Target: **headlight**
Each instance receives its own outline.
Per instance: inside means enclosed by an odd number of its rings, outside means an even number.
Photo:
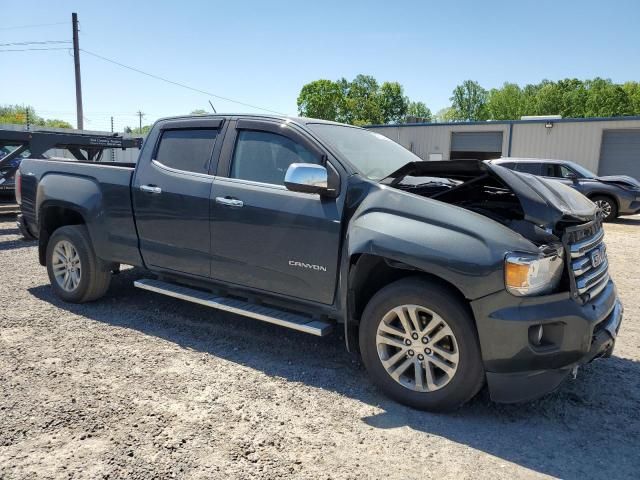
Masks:
[[[563,257],[563,250],[561,246],[555,247],[543,246],[539,255],[524,253],[511,253],[506,256],[505,263],[505,283],[507,291],[516,296],[531,296],[549,293],[558,285],[562,275],[564,262]]]

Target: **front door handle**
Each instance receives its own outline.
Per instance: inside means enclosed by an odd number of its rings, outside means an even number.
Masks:
[[[162,193],[162,189],[159,187],[151,185],[142,185],[138,188],[143,192],[148,193],[158,194]]]
[[[234,207],[243,207],[244,203],[241,200],[229,197],[216,197],[215,199],[216,203],[227,206]]]

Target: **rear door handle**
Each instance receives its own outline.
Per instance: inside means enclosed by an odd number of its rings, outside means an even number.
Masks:
[[[151,185],[142,185],[138,188],[143,192],[157,194],[158,194],[162,193],[162,189],[159,187]]]
[[[227,197],[216,197],[215,199],[216,203],[227,206],[236,207],[243,207],[244,203],[241,200],[233,198]]]

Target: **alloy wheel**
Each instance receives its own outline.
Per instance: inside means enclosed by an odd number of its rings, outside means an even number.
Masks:
[[[56,281],[61,288],[68,292],[74,291],[79,285],[81,278],[81,263],[79,255],[76,249],[72,243],[66,240],[61,240],[55,246],[53,250],[52,267]]]
[[[595,202],[597,206],[601,209],[603,213],[605,218],[611,217],[610,216],[612,212],[612,207],[610,203],[606,200],[602,199],[600,199]]]
[[[390,310],[379,323],[376,336],[376,345],[379,358],[383,366],[391,378],[408,389],[420,392],[431,392],[441,389],[453,379],[457,371],[459,362],[458,344],[454,334],[447,322],[432,310],[418,305],[403,305]]]

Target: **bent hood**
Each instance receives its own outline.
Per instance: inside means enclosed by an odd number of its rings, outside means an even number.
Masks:
[[[607,183],[622,184],[626,186],[633,187],[640,190],[640,181],[630,176],[622,175],[616,175],[614,176],[602,176],[595,178],[600,181]]]
[[[405,176],[427,176],[451,178],[465,182],[483,175],[490,175],[496,177],[513,191],[521,205],[525,219],[539,226],[552,227],[562,220],[586,222],[594,218],[598,207],[578,191],[558,181],[514,171],[496,164],[475,160],[453,160],[451,161],[430,161],[412,162],[405,165],[391,174],[386,179],[392,179],[391,185],[398,184]]]

